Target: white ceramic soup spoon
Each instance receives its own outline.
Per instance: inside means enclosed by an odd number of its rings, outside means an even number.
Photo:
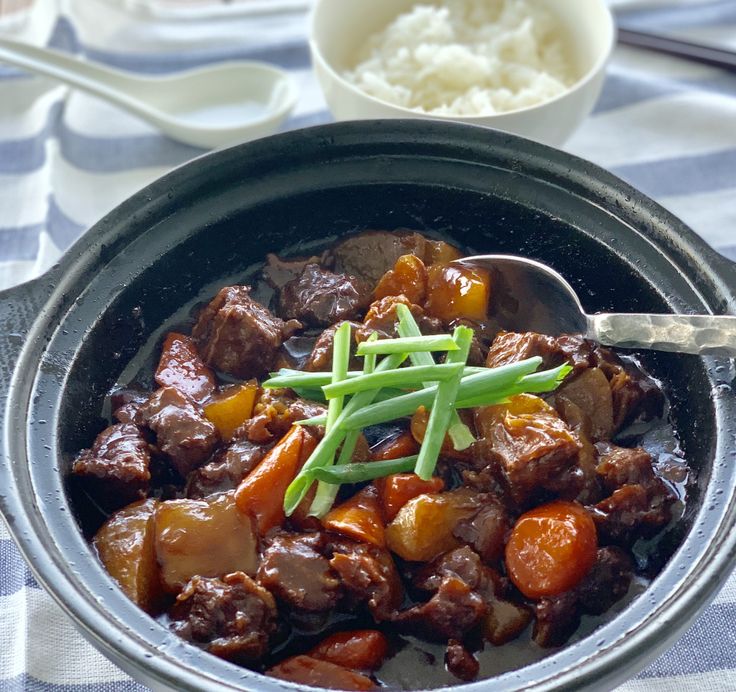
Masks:
[[[26,70],[53,78],[113,103],[145,120],[176,140],[199,147],[215,148],[253,139],[273,133],[294,108],[297,98],[297,87],[286,72],[265,63],[239,61],[223,63],[163,76],[140,76],[74,58],[62,52],[42,48],[0,37],[0,60]]]

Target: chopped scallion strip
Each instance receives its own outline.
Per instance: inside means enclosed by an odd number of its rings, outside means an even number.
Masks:
[[[412,415],[419,406],[432,407],[437,392],[438,384],[430,387],[366,406],[345,417],[341,423],[348,429],[359,429]],[[462,401],[488,394],[494,394],[500,390],[504,390],[515,384],[524,376],[534,372],[542,362],[541,357],[535,357],[496,368],[483,368],[484,372],[469,375],[462,378],[458,392],[458,399]]]
[[[366,341],[359,344],[357,351],[358,356],[370,354],[386,355],[396,353],[405,353],[409,354],[417,352],[450,351],[457,350],[457,345],[450,334],[436,335],[410,337],[406,338],[384,339],[371,342]]]
[[[451,364],[416,366],[398,369],[394,371],[368,374],[333,384],[326,385],[322,388],[326,398],[330,400],[334,397],[349,395],[369,389],[375,389],[387,386],[398,387],[409,387],[421,385],[423,381],[443,381],[462,374],[464,368],[462,364]]]
[[[284,510],[286,515],[290,516],[304,497],[312,483],[309,473],[312,469],[325,466],[333,459],[348,430],[343,424],[349,416],[372,403],[378,392],[374,391],[360,392],[351,398],[344,407],[333,428],[326,432],[324,436],[287,489],[284,499]],[[408,356],[404,354],[392,354],[380,362],[376,367],[376,371],[391,370],[399,367]]]
[[[333,504],[340,485],[330,484],[319,478],[319,485],[309,512],[310,516],[322,517],[329,511]],[[355,447],[360,436],[360,431],[350,431],[345,436],[337,462],[338,466],[347,465],[352,459]],[[364,375],[372,374],[376,368],[376,355],[369,355],[364,358]],[[379,336],[375,332],[370,335],[368,341],[375,341]],[[322,468],[330,468],[329,465]]]
[[[429,417],[423,441],[418,456],[415,472],[422,480],[429,480],[433,474],[450,422],[462,377],[460,369],[455,376],[438,384],[434,402]],[[455,329],[453,337],[458,347],[457,351],[448,351],[447,361],[464,367],[468,357],[473,335],[472,329],[464,326],[460,326]]]
[[[457,411],[452,411],[448,433],[455,449],[460,451],[466,449],[476,441],[468,427],[460,418]],[[396,312],[399,319],[397,329],[400,336],[404,338],[421,336],[421,331],[411,311],[406,305],[400,303],[396,304]],[[413,352],[409,356],[412,363],[417,366],[434,364],[434,359],[431,354],[423,352]],[[430,386],[433,382],[425,382],[424,387]]]
[[[332,384],[337,384],[346,379],[350,357],[351,337],[351,327],[349,322],[343,322],[335,331],[333,343]],[[335,495],[333,486],[320,481],[309,514],[315,513],[315,509],[327,505],[328,509],[332,505]],[[329,402],[325,430],[327,434],[333,427],[343,409],[344,395],[339,395],[332,398]],[[334,454],[325,461],[325,466],[331,466],[334,462]]]
[[[305,372],[284,368],[275,373],[271,373],[270,379],[264,381],[261,385],[264,389],[281,388],[309,388],[316,389],[332,382],[332,372]],[[347,378],[357,377],[363,375],[362,371],[349,371],[345,374]]]
[[[310,473],[313,477],[321,481],[337,485],[341,484],[365,482],[397,473],[403,473],[413,471],[417,459],[417,455],[390,460],[361,463],[355,463],[325,468],[316,468]]]
[[[295,390],[316,391],[320,388],[330,384],[332,379],[331,372],[305,372],[288,369],[283,369],[271,374],[271,378],[263,382],[261,386],[266,389],[275,388],[290,388]],[[484,367],[469,366],[464,369],[464,375],[475,374],[489,370]],[[431,359],[428,365],[435,365],[430,354],[425,353],[413,353],[409,354],[410,359],[415,366],[420,364],[414,360],[414,356],[426,355]],[[364,371],[348,371],[347,379],[364,376]],[[366,357],[375,356],[375,354],[370,354]]]

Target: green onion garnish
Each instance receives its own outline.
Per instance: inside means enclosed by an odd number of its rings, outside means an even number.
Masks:
[[[377,340],[372,342],[365,341],[358,345],[357,354],[361,356],[371,354],[385,355],[396,353],[406,353],[442,351],[450,351],[457,350],[457,345],[451,336],[446,335],[436,335]]]
[[[379,388],[387,386],[398,387],[405,387],[420,386],[423,381],[442,381],[462,375],[464,364],[449,363],[440,365],[416,366],[398,369],[394,371],[368,374],[333,384],[326,385],[322,388],[325,396],[329,400],[335,397],[353,394],[360,391]]]
[[[372,403],[378,393],[374,391],[359,392],[348,401],[334,425],[324,436],[287,489],[284,499],[284,509],[287,516],[291,515],[306,494],[312,482],[309,473],[312,469],[328,465],[333,458],[348,431],[344,426],[344,422],[349,416]],[[404,354],[392,354],[380,362],[376,367],[376,371],[392,370],[399,367],[408,356]]]
[[[469,429],[458,416],[459,409],[505,403],[512,396],[526,392],[541,393],[553,391],[573,369],[568,364],[537,373],[543,358],[536,357],[495,368],[474,368],[466,365],[474,331],[466,326],[458,326],[453,334],[423,336],[409,309],[403,305],[397,305],[399,339],[379,339],[376,333],[358,346],[357,353],[365,358],[362,372],[348,371],[351,337],[350,324],[344,323],[335,332],[331,373],[307,373],[286,369],[273,374],[263,387],[287,387],[329,401],[327,414],[300,421],[300,425],[325,425],[324,436],[287,489],[284,499],[285,514],[291,515],[316,480],[319,484],[309,514],[322,517],[332,508],[340,484],[365,482],[391,474],[413,470],[421,479],[428,480],[433,474],[446,436],[450,437],[455,449],[465,449],[475,441]],[[352,462],[356,444],[364,428],[413,415],[421,405],[430,411],[423,441],[418,456],[363,464]],[[435,362],[432,352],[446,352],[445,361],[442,365]],[[408,357],[411,361],[411,367],[400,367]]]
[[[474,443],[475,439],[467,425],[461,420],[457,412],[452,411],[448,433],[455,449],[460,451],[466,449]],[[401,337],[414,337],[421,336],[421,331],[411,311],[406,305],[400,303],[395,306],[399,321],[397,327],[398,332]],[[410,353],[410,360],[415,366],[434,365],[434,357],[428,353],[420,352]],[[433,382],[425,382],[424,387],[430,386]]]
[[[339,489],[339,485],[330,484],[322,478],[318,478],[319,482],[315,498],[310,508],[309,515],[320,517],[324,516],[332,506]],[[357,442],[361,434],[358,429],[347,433],[344,439],[337,462],[337,466],[347,465],[352,459]],[[369,355],[364,358],[364,374],[368,375],[374,372],[377,359],[375,355]],[[370,335],[368,341],[375,341],[379,336],[375,332]],[[332,468],[329,464],[321,469]],[[318,468],[314,471],[322,470]]]
[[[319,391],[322,398],[321,387],[331,384],[332,378],[331,372],[306,372],[285,368],[271,374],[271,377],[260,385],[265,389],[278,388],[305,389],[311,391]],[[434,361],[429,353],[410,353],[409,358],[414,366],[420,365],[414,358],[420,356],[427,356],[431,359],[428,365],[435,365]],[[474,374],[487,371],[486,367],[467,366],[464,370],[464,375]],[[364,371],[348,371],[347,380],[364,376]],[[375,354],[370,354],[366,357],[375,356]]]
[[[337,485],[345,483],[358,483],[372,480],[397,473],[413,472],[418,457],[415,455],[391,460],[377,461],[362,463],[355,463],[325,468],[316,468],[311,473],[313,477],[323,482]]]
[[[428,480],[432,477],[450,422],[461,380],[461,373],[459,369],[456,375],[444,381],[439,382],[415,468],[415,473],[423,480]],[[448,364],[452,363],[464,367],[469,353],[473,335],[472,329],[464,326],[460,326],[455,329],[453,338],[457,345],[458,349],[454,351],[449,351],[447,357]]]
[[[437,391],[438,384],[427,388],[409,393],[367,406],[346,417],[341,423],[348,429],[359,429],[413,415],[419,406],[432,407]],[[484,372],[463,377],[458,390],[458,400],[463,400],[495,394],[499,391],[503,392],[516,383],[524,376],[534,372],[542,362],[541,357],[533,357],[516,363],[489,369]]]
[[[332,384],[338,384],[346,378],[350,357],[351,335],[351,327],[348,321],[342,323],[335,332],[333,343]],[[310,510],[310,514],[314,513],[316,508],[325,506],[330,507],[334,501],[335,494],[333,486],[320,481]],[[343,409],[344,396],[338,395],[329,400],[325,429],[326,434],[334,425]],[[334,462],[334,454],[325,460],[325,466],[331,466]]]

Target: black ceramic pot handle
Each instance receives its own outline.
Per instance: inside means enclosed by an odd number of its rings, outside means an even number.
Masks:
[[[4,291],[0,292],[0,422],[4,419],[7,399],[12,378],[17,365],[19,356],[29,336],[30,328],[44,306],[53,287],[53,277],[49,274]]]

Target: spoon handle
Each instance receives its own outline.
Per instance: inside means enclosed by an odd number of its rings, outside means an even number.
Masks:
[[[596,340],[605,345],[632,348],[641,348],[704,355],[723,355],[736,358],[736,316],[649,314],[626,314],[602,313],[588,316],[588,337]]]
[[[97,96],[100,96],[128,109],[137,111],[137,104],[125,93],[127,89],[135,88],[135,82],[122,72],[76,58],[62,52],[46,48],[42,48],[4,37],[0,37],[0,62],[7,63],[31,72],[47,76]]]

